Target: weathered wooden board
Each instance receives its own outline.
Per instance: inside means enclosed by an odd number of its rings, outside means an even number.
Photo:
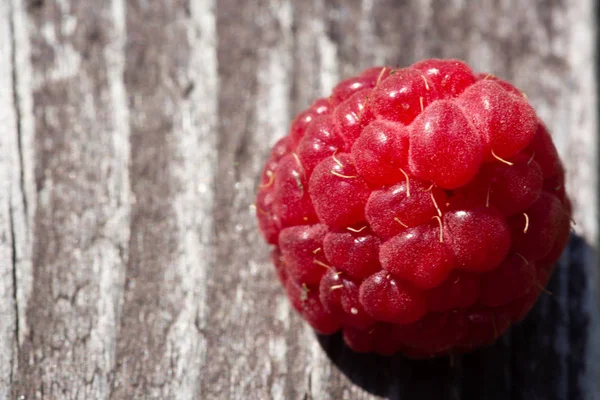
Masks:
[[[484,1],[308,0],[3,0],[0,9],[0,399],[368,399],[372,398],[473,399],[600,399],[600,280],[595,253],[598,243],[598,133],[596,5],[592,0]],[[269,264],[268,249],[257,233],[252,206],[262,164],[273,142],[285,133],[292,116],[316,97],[326,94],[338,80],[372,64],[406,65],[425,57],[458,57],[476,67],[514,81],[528,96],[551,130],[567,167],[575,214],[575,233],[551,284],[552,296],[544,296],[531,316],[493,347],[457,359],[452,367],[446,359],[423,362],[351,354],[337,337],[317,338],[290,309]]]

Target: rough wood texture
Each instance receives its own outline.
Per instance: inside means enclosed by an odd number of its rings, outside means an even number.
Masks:
[[[592,0],[487,1],[293,0],[4,0],[0,2],[0,316],[0,399],[369,399],[373,398],[468,399],[600,399],[600,275],[597,268],[598,220],[597,58],[596,7]],[[476,67],[513,80],[528,96],[551,129],[567,167],[577,227],[550,287],[554,295],[542,297],[531,316],[493,347],[457,359],[453,367],[445,359],[423,362],[351,354],[337,337],[317,338],[290,309],[269,264],[268,250],[256,232],[252,206],[261,166],[272,143],[286,131],[291,118],[314,98],[327,93],[338,80],[372,64],[406,65],[425,57],[459,57]]]
[[[15,19],[22,10],[27,13],[26,31],[31,50],[30,57],[32,78],[29,88],[33,101],[32,110],[20,110],[21,118],[32,118],[35,132],[34,151],[33,174],[28,175],[34,179],[36,211],[29,229],[32,236],[31,275],[32,288],[26,297],[16,299],[26,302],[17,322],[19,342],[13,387],[13,393],[30,398],[102,398],[110,392],[110,372],[114,369],[118,322],[129,231],[130,187],[127,169],[130,157],[129,134],[124,116],[127,112],[122,76],[124,32],[122,16],[117,3],[89,1],[45,3],[14,4]],[[17,294],[24,285],[17,279]],[[15,79],[20,80],[20,70],[16,69]],[[16,42],[14,52],[21,50]]]

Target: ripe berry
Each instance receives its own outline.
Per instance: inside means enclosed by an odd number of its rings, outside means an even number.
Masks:
[[[407,68],[373,67],[336,85],[330,97],[319,99],[294,119],[288,135],[275,144],[262,172],[256,207],[259,228],[266,241],[274,246],[270,256],[292,305],[317,332],[330,334],[342,329],[345,343],[357,352],[403,353],[409,357],[424,358],[469,350],[492,343],[512,325],[524,318],[540,296],[569,237],[571,205],[564,188],[565,173],[549,133],[518,88],[489,74],[476,74],[461,60],[423,60]]]

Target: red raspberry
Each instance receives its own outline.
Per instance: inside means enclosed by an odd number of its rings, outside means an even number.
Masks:
[[[259,227],[267,242],[273,245],[272,260],[293,306],[319,333],[330,334],[342,329],[346,344],[358,352],[403,353],[410,357],[421,358],[468,350],[494,342],[512,324],[522,319],[535,304],[569,238],[571,207],[564,189],[564,171],[549,133],[521,92],[510,84],[488,74],[474,74],[465,63],[454,60],[425,60],[405,69],[374,67],[337,85],[328,99],[319,99],[294,119],[289,135],[275,144],[263,171],[256,204]]]

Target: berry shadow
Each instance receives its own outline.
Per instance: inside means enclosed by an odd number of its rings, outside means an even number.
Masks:
[[[337,368],[356,385],[375,395],[391,399],[528,399],[533,398],[556,399],[579,399],[585,397],[578,380],[584,372],[586,355],[590,350],[589,335],[590,312],[598,311],[598,305],[590,302],[590,269],[596,266],[596,251],[581,237],[572,234],[567,249],[564,253],[548,286],[548,292],[543,294],[530,314],[493,345],[468,354],[426,360],[411,360],[399,355],[388,357],[375,354],[361,354],[353,352],[344,343],[340,333],[330,336],[317,336],[320,345]]]
[[[346,346],[340,333],[330,336],[317,335],[318,341],[330,359],[354,384],[375,395],[393,399],[461,399],[459,382],[462,378],[461,358],[457,357],[452,361],[449,357],[445,357],[428,360],[410,360],[398,354],[393,356],[384,356],[376,354],[363,354],[354,352]]]

